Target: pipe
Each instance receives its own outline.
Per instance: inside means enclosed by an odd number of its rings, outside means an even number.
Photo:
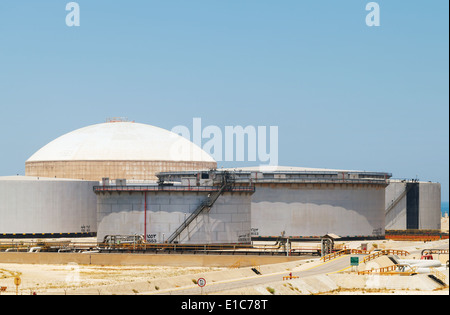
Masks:
[[[401,264],[407,264],[422,268],[435,267],[441,267],[442,263],[438,260],[406,260],[400,259],[397,261]]]
[[[430,266],[416,265],[414,264],[412,265],[408,263],[402,263],[398,265],[398,268],[401,269],[405,270],[407,268],[411,269],[409,270],[414,270],[415,267],[415,272],[418,274],[424,274],[431,273],[432,271],[431,267],[432,268],[435,270],[440,271],[440,272],[445,271],[445,267],[442,267],[440,264],[438,268]]]
[[[147,191],[145,191],[144,194],[144,226],[144,240],[146,244],[147,242]]]

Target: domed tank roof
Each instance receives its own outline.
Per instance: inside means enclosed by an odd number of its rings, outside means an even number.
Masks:
[[[193,161],[208,162],[215,162],[213,158],[199,147],[185,138],[170,131],[150,125],[132,122],[120,122],[102,123],[82,128],[66,134],[54,140],[39,150],[27,160],[27,162],[56,161],[172,161],[189,162]]]

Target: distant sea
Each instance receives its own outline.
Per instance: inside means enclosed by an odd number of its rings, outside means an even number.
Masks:
[[[449,202],[442,202],[441,205],[441,209],[442,215],[443,217],[446,212],[448,215],[449,211]]]

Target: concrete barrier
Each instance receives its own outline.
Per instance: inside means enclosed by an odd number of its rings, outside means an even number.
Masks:
[[[185,254],[181,255],[177,254],[127,254],[105,253],[82,254],[80,253],[32,253],[2,252],[0,255],[0,263],[35,264],[61,264],[76,263],[82,265],[105,265],[124,266],[143,265],[162,266],[185,267],[246,267],[260,265],[273,264],[302,260],[305,258],[280,256],[257,256],[235,255],[191,255]]]

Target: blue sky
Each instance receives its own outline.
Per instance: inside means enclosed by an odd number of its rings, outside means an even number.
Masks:
[[[233,0],[79,0],[81,27],[69,27],[65,24],[67,0],[0,0],[0,175],[24,174],[24,161],[46,143],[67,132],[92,124],[104,122],[107,117],[119,116],[169,129],[177,125],[192,126],[193,117],[201,117],[203,125],[279,126],[279,165],[352,169],[390,172],[395,177],[437,181],[442,184],[442,200],[449,200],[449,82],[448,1],[380,1],[381,26],[369,28],[365,23],[367,1]],[[246,164],[227,162],[224,167]]]

